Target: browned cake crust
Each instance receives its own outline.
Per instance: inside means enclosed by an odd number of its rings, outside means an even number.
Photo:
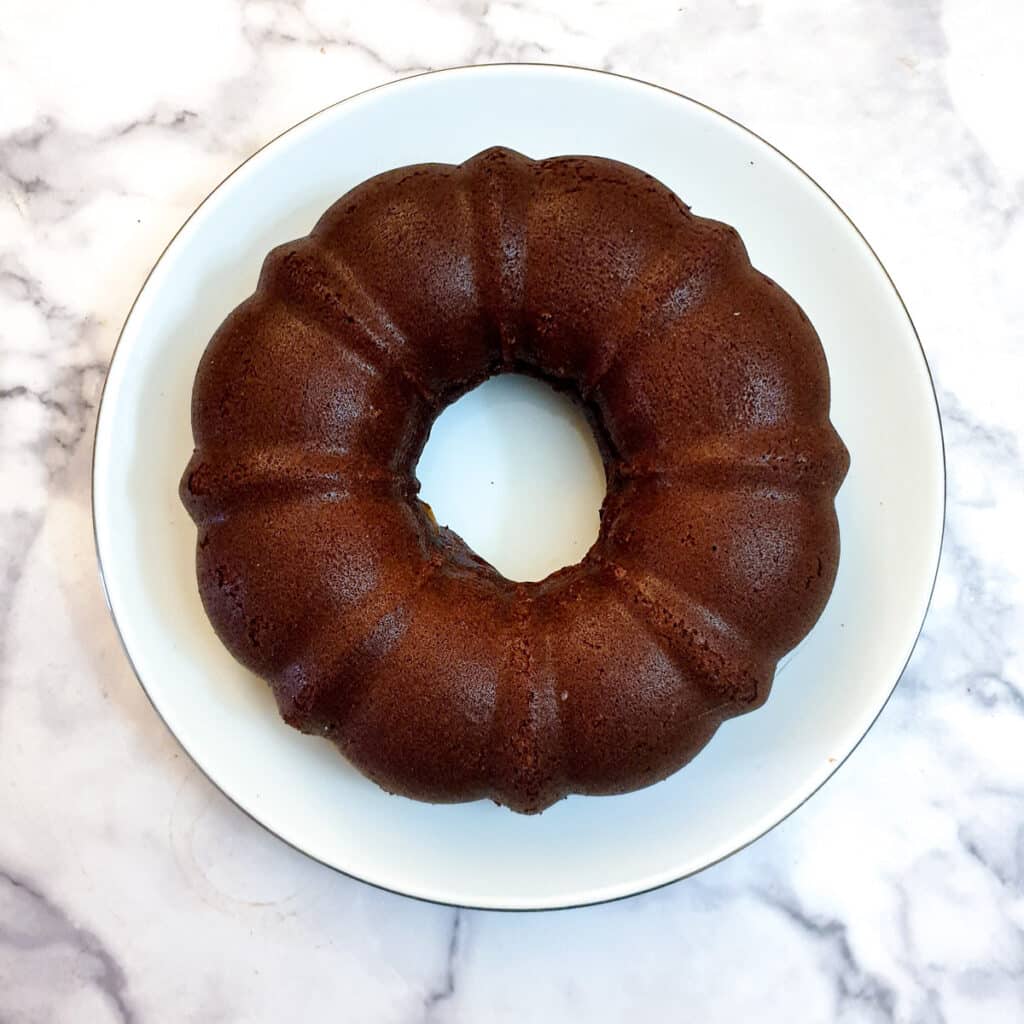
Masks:
[[[328,736],[352,763],[387,790],[432,802],[491,798],[520,812],[538,812],[568,793],[620,794],[673,774],[707,743],[722,720],[759,706],[766,698],[778,659],[809,631],[829,597],[837,567],[839,539],[833,499],[848,467],[848,454],[829,422],[829,377],[819,339],[803,311],[774,282],[752,268],[735,229],[694,215],[667,187],[633,167],[592,156],[535,160],[495,147],[458,166],[431,164],[397,169],[368,180],[332,205],[308,237],[276,248],[266,259],[256,292],[230,315],[211,340],[196,375],[192,415],[195,451],[181,485],[181,498],[198,526],[198,586],[211,623],[234,657],[271,683],[284,719],[301,731]],[[582,562],[535,584],[509,582],[429,518],[416,496],[415,466],[435,417],[450,401],[495,373],[532,373],[570,388],[590,413],[603,450],[608,487],[598,540]]]

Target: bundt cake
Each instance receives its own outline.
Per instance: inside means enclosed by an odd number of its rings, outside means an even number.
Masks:
[[[809,632],[828,598],[837,568],[839,540],[833,499],[848,467],[848,454],[829,421],[829,375],[817,334],[797,303],[753,267],[734,228],[696,216],[666,186],[632,166],[592,156],[535,160],[495,147],[458,166],[426,163],[371,178],[335,202],[308,236],[269,253],[254,294],[231,313],[209,342],[195,378],[192,413],[195,448],[180,494],[198,529],[197,571],[200,595],[215,630],[235,658],[269,682],[288,724],[331,740],[356,767],[388,791],[435,803],[490,798],[519,812],[538,812],[569,793],[611,794],[640,788],[674,773],[705,745],[723,720],[762,704],[779,658]],[[607,481],[599,538],[582,561],[533,584],[507,580],[434,519],[417,497],[416,464],[434,419],[448,403],[496,373],[531,373],[569,390],[589,412],[603,454]]]

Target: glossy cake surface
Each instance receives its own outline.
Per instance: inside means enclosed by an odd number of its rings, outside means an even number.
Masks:
[[[265,261],[256,292],[218,328],[200,363],[193,394],[194,453],[182,481],[181,496],[198,528],[197,571],[203,606],[233,656],[269,682],[287,723],[328,738],[365,774],[388,790],[430,802],[491,798],[520,812],[537,812],[568,793],[617,793],[639,788],[675,772],[705,745],[721,722],[765,701],[778,659],[810,631],[831,592],[840,548],[833,499],[849,465],[847,452],[829,422],[829,375],[818,336],[797,303],[751,265],[734,229],[694,215],[669,189],[634,167],[595,157],[562,157],[538,161],[498,147],[457,166],[433,164],[396,169],[364,182],[329,208],[308,237],[276,248]],[[598,540],[582,561],[535,584],[507,581],[431,518],[416,496],[415,466],[434,419],[454,398],[501,371],[532,373],[570,390],[589,412],[604,456],[608,488]]]

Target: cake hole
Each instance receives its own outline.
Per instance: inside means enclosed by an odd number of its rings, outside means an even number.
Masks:
[[[607,490],[603,463],[591,426],[577,405],[542,381],[516,374],[505,374],[489,380],[448,407],[436,421],[417,468],[422,500],[429,504],[438,523],[458,533],[474,551],[510,580],[539,581],[558,569],[579,562],[597,538],[600,524],[599,511]]]

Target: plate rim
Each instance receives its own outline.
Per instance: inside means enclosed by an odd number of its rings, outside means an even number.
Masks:
[[[126,314],[110,354],[96,410],[90,469],[90,505],[94,549],[102,593],[120,646],[137,681],[159,720],[207,781],[235,807],[273,837],[304,856],[341,875],[385,892],[433,905],[472,910],[525,913],[575,909],[612,903],[662,889],[714,867],[760,840],[796,813],[831,780],[864,741],[891,699],[916,650],[934,598],[947,524],[948,476],[945,437],[935,381],[920,335],[899,289],[875,249],[835,198],[802,166],[748,126],[701,100],[663,85],[605,69],[570,64],[535,61],[505,61],[450,66],[411,73],[365,88],[324,106],[282,130],[241,161],[200,200],[164,246],[148,270]],[[258,156],[288,134],[325,113],[368,94],[425,77],[483,70],[519,68],[573,71],[584,76],[601,75],[657,90],[700,108],[745,133],[777,154],[809,183],[847,223],[877,265],[896,298],[914,338],[930,389],[937,431],[941,473],[941,506],[935,564],[921,618],[904,662],[877,711],[858,739],[815,786],[775,822],[708,863],[655,884],[608,896],[574,902],[551,902],[528,906],[491,903],[466,903],[404,891],[359,875],[322,859],[284,836],[243,806],[215,780],[170,726],[150,692],[128,648],[109,594],[97,519],[97,445],[109,380],[126,330],[142,296],[167,253],[197,215],[223,186]]]

